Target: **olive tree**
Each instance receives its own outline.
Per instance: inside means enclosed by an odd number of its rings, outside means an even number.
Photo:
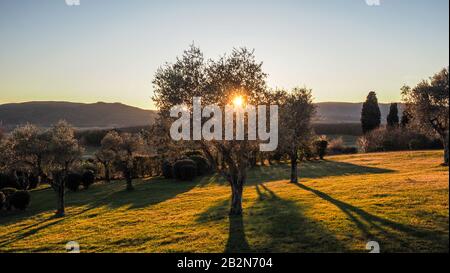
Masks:
[[[443,69],[428,80],[424,80],[419,83],[413,88],[406,86],[402,87],[402,91],[403,99],[406,104],[407,111],[413,120],[412,124],[417,128],[429,134],[433,134],[439,136],[442,141],[444,148],[444,165],[448,166],[449,162],[449,80],[448,67]]]
[[[260,105],[266,92],[266,75],[262,70],[262,64],[255,60],[254,52],[244,48],[233,49],[230,55],[225,55],[216,60],[205,61],[202,53],[199,48],[192,46],[173,64],[167,64],[158,70],[153,81],[154,87],[154,100],[160,111],[160,116],[164,119],[170,119],[169,112],[171,107],[180,104],[185,105],[192,114],[193,97],[201,97],[203,102],[208,105],[214,104],[220,108],[222,116],[224,107],[230,104],[234,98],[239,97],[246,103],[253,105]],[[231,186],[231,202],[230,215],[242,215],[242,200],[243,188],[246,181],[250,153],[254,150],[255,142],[246,137],[246,140],[224,140],[214,137],[209,140],[198,139],[194,141],[202,150],[208,159],[220,174],[224,176]],[[224,130],[223,125],[214,130]],[[191,130],[191,134],[198,133]],[[202,118],[202,124],[206,121]],[[222,163],[219,165],[219,158]]]
[[[9,171],[16,161],[16,155],[13,149],[13,145],[11,139],[6,137],[0,139],[0,174],[2,173],[6,173]]]
[[[52,127],[49,132],[49,150],[51,158],[51,167],[53,178],[51,186],[57,192],[57,207],[56,216],[65,216],[65,187],[70,169],[75,162],[80,159],[83,150],[82,150],[74,136],[74,130],[66,121],[60,121]]]
[[[26,168],[31,169],[38,179],[40,181],[44,173],[43,168],[44,168],[44,164],[48,162],[49,152],[48,148],[49,140],[49,136],[48,132],[41,130],[36,126],[31,124],[27,124],[17,128],[11,133],[11,139],[14,151],[18,162]]]
[[[111,177],[111,168],[114,163],[120,147],[122,140],[119,134],[115,131],[109,131],[104,137],[101,141],[101,148],[95,154],[97,159],[103,166],[105,170],[105,180],[110,183]]]
[[[136,166],[135,158],[139,155],[142,150],[143,146],[143,140],[140,134],[121,133],[120,137],[120,141],[116,155],[116,163],[118,167],[122,172],[126,180],[126,188],[129,192],[134,189],[132,182],[133,176]]]
[[[110,170],[113,165],[122,172],[127,184],[126,189],[130,191],[134,189],[132,183],[133,173],[136,167],[135,160],[137,156],[141,155],[144,147],[144,142],[141,134],[119,133],[116,131],[109,131],[101,141],[102,146],[96,155],[97,159],[104,165],[106,180],[109,181],[110,177]]]
[[[302,88],[295,88],[290,92],[285,91],[280,96],[284,97],[281,103],[280,120],[279,124],[280,149],[289,156],[291,164],[291,177],[290,181],[293,183],[298,183],[298,167],[299,153],[305,146],[310,144],[313,134],[311,123],[312,118],[315,113],[315,107],[312,102],[312,92],[310,89]]]

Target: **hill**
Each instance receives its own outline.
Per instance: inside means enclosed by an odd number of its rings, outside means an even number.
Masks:
[[[302,163],[300,169],[300,184],[289,183],[289,166],[284,164],[254,168],[249,172],[247,184],[244,189],[244,216],[228,217],[230,187],[223,180],[213,176],[190,182],[180,182],[158,178],[135,181],[135,192],[126,192],[124,181],[93,185],[91,189],[67,194],[66,218],[54,218],[55,194],[51,188],[32,192],[32,204],[26,212],[17,213],[0,212],[0,252],[64,252],[66,243],[70,241],[78,241],[82,252],[293,252],[367,252],[366,243],[371,240],[379,242],[382,252],[449,252],[449,198],[448,167],[440,167],[442,151],[408,152],[363,154],[329,157],[326,161]]]
[[[55,123],[60,119],[64,119],[76,127],[81,128],[117,128],[126,127],[143,126],[151,124],[156,116],[156,112],[151,110],[146,110],[118,103],[105,103],[101,102],[90,104],[66,102],[26,102],[0,105],[0,124],[7,129],[15,128],[18,125],[29,122],[44,127],[48,127]],[[362,106],[362,103],[328,102],[323,103],[317,103],[317,115],[315,119],[315,123],[331,124],[342,123],[359,123]],[[379,103],[382,116],[382,122],[385,123],[390,104]]]
[[[107,103],[99,102],[90,104],[65,102],[28,102],[24,103],[16,103],[0,105],[0,124],[7,128],[13,128],[21,124],[29,122],[44,127],[48,127],[55,123],[60,119],[64,119],[74,126],[80,128],[108,128],[147,125],[152,123],[156,115],[155,111],[145,110],[118,103]]]
[[[359,123],[360,121],[362,106],[363,103],[332,102],[324,102],[322,103],[317,103],[317,116],[315,122],[320,123],[327,123],[331,124],[336,123]],[[386,118],[389,112],[390,104],[388,103],[379,103],[381,114],[381,119],[382,123],[386,123]],[[399,115],[401,116],[403,104],[399,104]]]

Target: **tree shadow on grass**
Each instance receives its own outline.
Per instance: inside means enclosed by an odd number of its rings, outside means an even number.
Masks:
[[[125,191],[126,184],[122,181],[114,181],[110,183],[106,183],[98,184],[86,190],[81,190],[77,192],[72,192],[68,191],[66,194],[66,216],[62,219],[67,219],[70,217],[80,215],[92,209],[104,206],[115,208],[126,206],[130,209],[136,209],[158,204],[190,190],[198,184],[199,180],[188,182],[182,182],[171,180],[167,180],[160,178],[154,178],[146,180],[134,181],[135,191]],[[32,199],[30,207],[25,211],[18,211],[8,212],[0,211],[0,225],[5,225],[17,223],[43,213],[54,212],[56,209],[56,194],[52,189],[48,189],[32,193]],[[37,219],[38,222],[20,229],[17,233],[22,233],[36,225],[42,224],[53,219],[47,217],[45,220]],[[73,211],[83,206],[84,208],[81,213]]]
[[[258,252],[285,252],[294,253],[317,252],[343,252],[347,249],[339,240],[322,225],[304,215],[306,208],[291,200],[282,199],[271,190],[263,184],[255,186],[258,196],[258,200],[256,204],[248,210],[251,215],[248,219],[246,226],[250,230],[257,232],[257,236],[264,239],[263,241],[255,240],[253,247]]]
[[[417,241],[413,242],[410,237],[412,237],[434,245],[433,249],[437,250],[441,249],[448,252],[448,236],[440,232],[436,231],[425,230],[396,222],[371,214],[359,208],[336,199],[327,194],[309,187],[302,184],[294,184],[302,189],[308,191],[325,200],[331,203],[341,210],[358,228],[366,239],[381,242],[388,240],[390,242],[395,242],[402,247],[399,249],[390,249],[396,251],[414,251],[416,250],[413,244],[417,243]]]
[[[129,206],[129,209],[137,209],[142,208],[160,203],[173,198],[180,194],[187,192],[196,187],[200,183],[200,178],[193,181],[181,181],[169,180],[161,178],[152,178],[138,183],[134,183],[135,190],[131,191],[126,191],[124,182],[124,189],[115,191],[107,195],[102,197],[102,202],[99,202],[99,205],[105,205],[111,208],[116,208],[124,206]]]
[[[371,167],[342,162],[324,160],[320,161],[301,162],[299,165],[299,169],[298,173],[300,179],[305,178],[313,179],[314,178],[322,178],[332,176],[359,175],[391,173],[396,171],[382,168]],[[282,163],[280,164],[276,164],[269,166],[257,166],[251,169],[249,169],[247,177],[246,185],[257,185],[257,184],[290,179],[291,168],[289,164]],[[202,180],[201,186],[205,186],[216,183],[222,185],[224,185],[228,183],[221,177],[217,175],[212,176]]]
[[[247,253],[252,252],[256,253],[291,252],[295,253],[308,252],[340,252],[345,251],[345,247],[330,233],[321,225],[304,216],[303,212],[304,208],[292,201],[282,199],[264,185],[255,186],[258,196],[256,203],[251,207],[244,210],[244,216],[228,216],[229,200],[222,200],[198,216],[197,222],[204,223],[212,221],[225,221],[228,217],[229,223],[229,233],[224,252],[229,253]]]
[[[13,243],[26,238],[35,234],[40,231],[72,218],[82,214],[89,211],[95,207],[88,207],[74,214],[67,216],[63,217],[59,217],[54,215],[50,217],[44,219],[33,224],[21,228],[20,230],[6,234],[6,235],[9,238],[0,240],[0,248],[5,247]]]

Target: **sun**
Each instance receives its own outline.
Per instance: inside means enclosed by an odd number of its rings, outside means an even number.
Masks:
[[[235,107],[242,107],[244,103],[244,100],[242,96],[236,96],[235,98],[234,96],[233,103]]]

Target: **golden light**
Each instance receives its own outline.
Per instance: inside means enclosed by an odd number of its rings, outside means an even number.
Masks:
[[[244,100],[242,96],[236,96],[235,98],[234,96],[233,103],[235,107],[242,107],[244,103]]]

